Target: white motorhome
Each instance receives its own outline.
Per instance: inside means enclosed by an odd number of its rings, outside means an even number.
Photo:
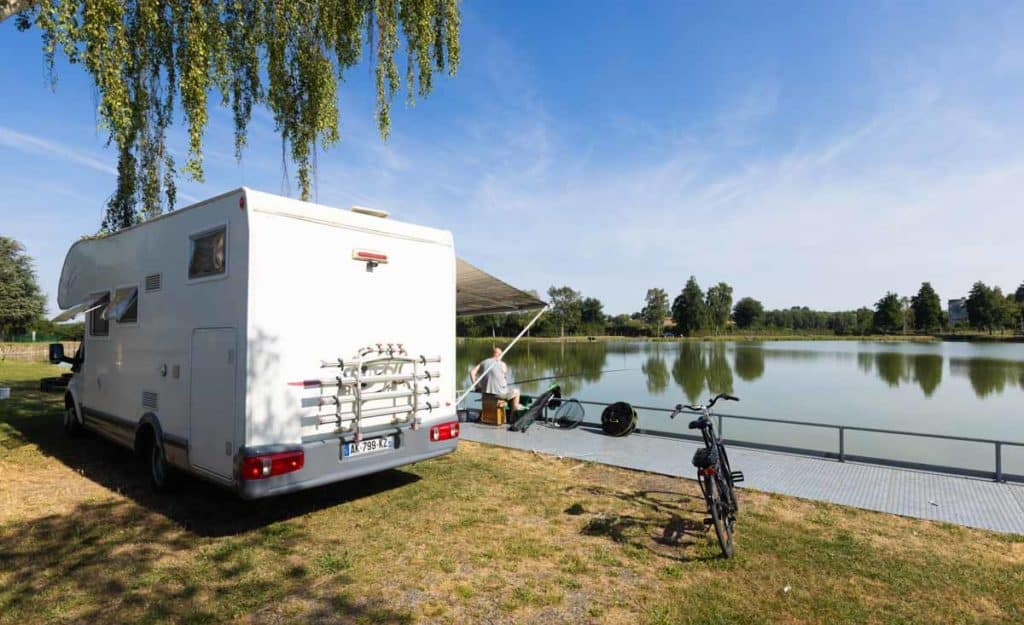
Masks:
[[[174,467],[231,488],[246,498],[269,496],[359,476],[450,453],[455,450],[459,432],[455,402],[455,316],[540,307],[543,303],[456,258],[450,232],[396,221],[369,209],[340,210],[241,188],[110,235],[76,242],[66,256],[59,287],[60,320],[86,314],[86,333],[76,358],[65,358],[59,345],[51,346],[51,361],[72,362],[74,373],[65,397],[65,427],[73,434],[85,427],[127,446],[147,460],[155,487],[165,487]]]

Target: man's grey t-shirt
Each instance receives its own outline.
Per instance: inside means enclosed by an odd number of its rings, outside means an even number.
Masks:
[[[505,364],[499,360],[492,358],[488,358],[480,363],[480,373],[490,370],[483,381],[484,385],[484,391],[489,394],[498,395],[503,395],[508,393],[508,384]]]

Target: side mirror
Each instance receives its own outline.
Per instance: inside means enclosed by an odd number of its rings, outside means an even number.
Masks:
[[[63,345],[62,343],[51,343],[49,346],[49,362],[52,364],[59,364],[65,361],[65,357]]]

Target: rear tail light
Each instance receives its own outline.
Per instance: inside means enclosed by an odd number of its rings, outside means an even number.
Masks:
[[[698,474],[701,476],[712,476],[716,474],[715,467],[707,467],[698,470]]]
[[[245,480],[251,480],[262,479],[292,472],[302,469],[304,465],[304,451],[295,451],[281,452],[242,458],[241,477]]]
[[[450,422],[430,427],[430,438],[431,442],[435,442],[457,438],[459,434],[460,425],[458,421]]]

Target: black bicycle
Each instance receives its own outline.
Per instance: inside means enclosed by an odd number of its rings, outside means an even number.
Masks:
[[[689,423],[689,429],[700,429],[705,447],[696,451],[692,460],[693,464],[698,470],[698,481],[710,515],[705,521],[705,525],[713,525],[724,556],[729,559],[733,553],[733,532],[738,510],[738,504],[735,493],[734,484],[744,481],[742,472],[731,470],[725,448],[720,437],[716,435],[709,411],[719,399],[734,401],[740,400],[736,397],[721,392],[705,405],[677,405],[670,418],[674,418],[684,410],[699,413],[699,417]]]

